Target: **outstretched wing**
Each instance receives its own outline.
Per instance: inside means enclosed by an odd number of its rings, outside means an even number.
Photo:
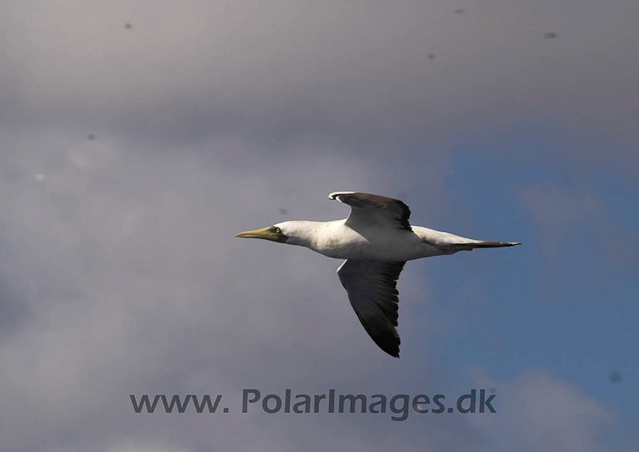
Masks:
[[[399,357],[400,338],[396,328],[398,324],[398,292],[396,288],[396,284],[405,262],[397,262],[370,260],[359,260],[347,259],[339,268],[337,272],[341,282],[347,292],[351,304],[361,323],[374,342],[384,351],[394,357]]]
[[[336,192],[329,194],[329,198],[350,205],[352,209],[351,214],[347,220],[347,225],[354,226],[361,224],[379,223],[381,222],[404,229],[411,230],[409,222],[410,210],[406,204],[399,200],[387,197],[372,194],[353,192]]]

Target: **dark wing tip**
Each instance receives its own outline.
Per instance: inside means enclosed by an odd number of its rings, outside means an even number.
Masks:
[[[375,337],[369,333],[369,334],[378,347],[391,356],[399,359],[400,345],[401,341],[395,329],[395,333],[394,337],[390,338],[388,336],[384,337],[377,336]],[[368,328],[364,327],[366,328],[368,332]]]
[[[375,342],[379,347],[381,349],[385,352],[391,356],[395,358],[399,358],[399,342],[395,343],[381,343],[377,341],[374,339]]]

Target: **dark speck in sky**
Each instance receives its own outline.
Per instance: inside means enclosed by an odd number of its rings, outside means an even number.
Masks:
[[[92,141],[96,139],[96,136],[93,134],[88,134],[87,137],[87,139]]]
[[[547,32],[549,33],[545,33],[544,37],[547,39],[557,38],[557,34],[553,32]]]
[[[464,14],[465,12],[466,11],[462,8],[459,8],[454,10],[455,14]]]
[[[434,60],[435,58],[435,54],[431,54],[433,53],[429,54],[428,54],[427,58],[431,60]]]
[[[129,30],[132,29],[132,24],[130,23],[126,23],[125,26],[125,28]]]
[[[619,372],[617,371],[612,371],[609,377],[612,383],[617,383],[621,380],[621,376]]]
[[[288,214],[288,210],[284,208],[280,208],[279,211],[279,212],[281,215],[285,215]]]

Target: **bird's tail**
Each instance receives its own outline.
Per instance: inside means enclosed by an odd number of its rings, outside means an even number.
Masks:
[[[422,241],[446,253],[447,254],[465,250],[471,250],[477,248],[487,248],[508,247],[522,244],[519,242],[487,241],[473,239],[453,234],[416,226],[412,226],[413,232],[420,237]]]
[[[507,247],[514,246],[522,244],[522,242],[510,242],[488,241],[471,241],[467,242],[447,244],[447,248],[451,250],[458,251],[471,250],[477,248],[488,248]]]

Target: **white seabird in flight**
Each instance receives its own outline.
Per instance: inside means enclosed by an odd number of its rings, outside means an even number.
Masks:
[[[307,221],[286,221],[261,229],[239,233],[235,237],[256,238],[306,247],[325,256],[345,260],[337,271],[340,280],[347,292],[350,302],[362,325],[376,344],[387,353],[395,357],[399,357],[400,338],[396,328],[398,324],[398,293],[396,283],[406,261],[428,257],[453,254],[459,251],[469,251],[476,248],[510,247],[522,242],[501,242],[476,240],[409,224],[410,210],[402,201],[384,196],[354,192],[333,192],[328,197],[351,206],[351,215],[346,219],[325,222]]]

